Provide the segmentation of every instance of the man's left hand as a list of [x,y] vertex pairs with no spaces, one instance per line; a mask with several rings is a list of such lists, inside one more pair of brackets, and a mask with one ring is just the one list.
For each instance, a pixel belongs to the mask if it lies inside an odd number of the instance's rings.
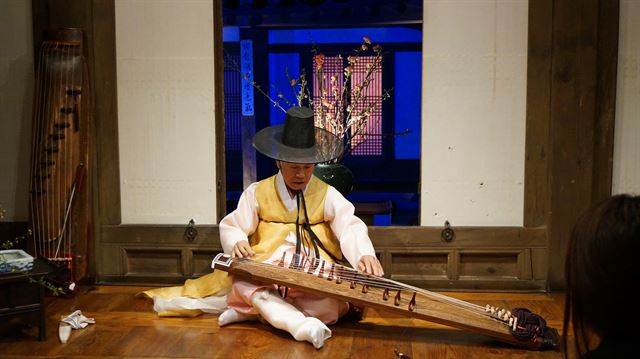
[[370,274],[377,276],[383,276],[384,274],[381,264],[377,258],[377,257],[369,255],[365,255],[360,258],[358,265],[358,270]]

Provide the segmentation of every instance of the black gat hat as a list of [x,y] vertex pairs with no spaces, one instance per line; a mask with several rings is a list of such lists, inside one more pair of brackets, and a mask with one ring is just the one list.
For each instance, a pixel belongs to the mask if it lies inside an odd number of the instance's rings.
[[340,156],[344,150],[341,140],[331,132],[314,126],[314,115],[312,110],[306,107],[292,107],[287,110],[284,124],[267,127],[256,134],[253,140],[253,147],[261,153],[273,159],[297,163],[316,163],[327,162]]

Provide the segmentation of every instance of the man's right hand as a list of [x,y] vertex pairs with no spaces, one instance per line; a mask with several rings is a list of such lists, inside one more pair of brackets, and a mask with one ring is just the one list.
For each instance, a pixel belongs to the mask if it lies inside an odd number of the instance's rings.
[[244,258],[254,256],[255,254],[248,241],[244,240],[241,240],[236,243],[233,247],[231,251],[231,254],[232,258],[238,257],[239,258]]

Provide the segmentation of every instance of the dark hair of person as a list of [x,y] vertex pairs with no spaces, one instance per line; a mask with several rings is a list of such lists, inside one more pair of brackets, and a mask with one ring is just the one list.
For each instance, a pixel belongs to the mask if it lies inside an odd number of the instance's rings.
[[580,216],[572,231],[565,264],[566,296],[563,330],[564,356],[568,353],[567,340],[570,321],[572,326],[576,353],[580,356],[592,349],[596,338],[611,335],[630,335],[638,324],[640,316],[635,308],[633,288],[638,282],[640,246],[640,197],[622,194],[613,196],[589,209]]

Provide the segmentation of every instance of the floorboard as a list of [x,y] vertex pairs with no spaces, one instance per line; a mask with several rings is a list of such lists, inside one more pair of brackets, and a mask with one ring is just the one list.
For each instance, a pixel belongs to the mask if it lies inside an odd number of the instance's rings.
[[[31,327],[23,320],[5,320],[0,326],[0,358],[195,358],[296,358],[305,357],[337,359],[342,358],[397,358],[395,350],[414,358],[562,358],[560,352],[553,351],[539,352],[529,351],[504,345],[479,334],[470,333],[415,319],[410,319],[368,308],[362,321],[343,321],[331,327],[333,335],[319,351],[306,342],[296,342],[287,333],[260,322],[240,323],[221,328],[217,324],[217,315],[206,314],[193,318],[158,318],[152,309],[152,301],[135,296],[147,287],[117,286],[82,287],[74,298],[47,298],[47,341],[37,341],[37,327]],[[563,310],[563,294],[525,293],[470,293],[456,292],[444,294],[481,305],[488,304],[511,308],[526,307],[542,315],[551,327],[561,330]],[[96,323],[84,329],[73,330],[68,343],[62,345],[56,336],[60,316],[70,313],[79,308],[86,316],[95,318]]]

